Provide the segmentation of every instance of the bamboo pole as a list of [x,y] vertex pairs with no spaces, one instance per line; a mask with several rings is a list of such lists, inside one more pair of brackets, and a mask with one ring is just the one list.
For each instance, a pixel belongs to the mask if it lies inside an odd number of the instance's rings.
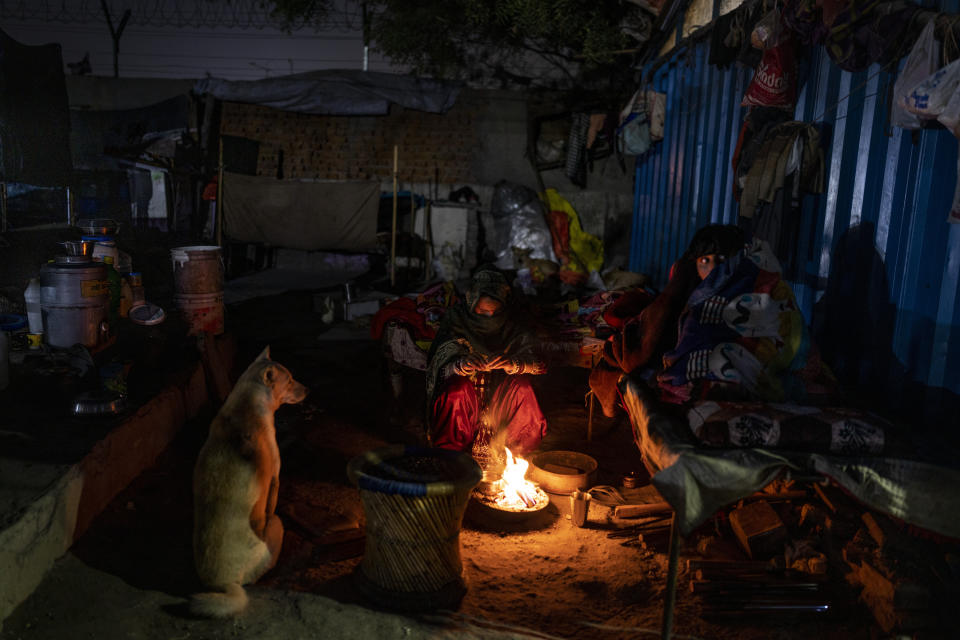
[[428,283],[432,277],[433,240],[432,237],[432,200],[427,200],[425,207],[425,214],[424,231],[426,246],[425,256],[427,261],[425,275],[425,279]]
[[7,182],[3,180],[0,184],[0,232],[7,232]]
[[393,165],[393,192],[392,215],[391,240],[390,269],[390,280],[391,288],[395,286],[396,239],[397,229],[398,188],[398,146],[394,144]]
[[219,139],[218,164],[218,177],[217,192],[215,220],[216,238],[216,245],[222,247],[223,205],[223,181],[224,177],[223,164],[223,142],[222,135]]

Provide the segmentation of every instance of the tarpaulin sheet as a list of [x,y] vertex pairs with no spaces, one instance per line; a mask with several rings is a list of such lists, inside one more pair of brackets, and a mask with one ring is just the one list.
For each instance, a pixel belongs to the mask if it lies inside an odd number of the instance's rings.
[[195,79],[131,78],[119,78],[84,75],[68,75],[64,77],[70,109],[90,111],[122,111],[152,106],[176,97],[189,95],[196,81]]
[[0,30],[0,164],[4,180],[40,186],[63,186],[70,183],[73,170],[70,153],[68,103],[64,80],[62,56],[59,44],[33,46],[21,45]]
[[697,446],[687,433],[688,427],[657,408],[657,401],[632,380],[624,386],[624,401],[645,461],[653,472],[652,483],[665,500],[675,509],[679,533],[685,537],[720,509],[750,495],[766,486],[787,468],[817,474],[830,478],[867,506],[928,530],[960,539],[960,493],[954,490],[960,483],[960,469],[929,462],[889,457],[849,456],[810,453],[776,452],[758,448],[736,449],[715,449]]
[[326,115],[387,115],[391,102],[411,109],[442,114],[452,107],[459,91],[459,85],[453,82],[378,72],[346,70],[323,70],[253,81],[235,81],[213,78],[198,80],[193,89],[198,95],[208,94],[225,101],[260,105],[287,111]]
[[376,249],[376,224],[380,193],[380,182],[316,182],[285,180],[225,173],[223,187],[224,232],[231,240],[239,242],[264,243],[273,246],[299,250],[356,251],[370,251]]
[[124,154],[137,158],[143,149],[156,139],[186,131],[189,126],[189,98],[184,94],[144,108],[113,111],[96,111],[70,110],[72,128],[71,137],[74,158],[78,165],[94,163],[103,159],[104,154]]

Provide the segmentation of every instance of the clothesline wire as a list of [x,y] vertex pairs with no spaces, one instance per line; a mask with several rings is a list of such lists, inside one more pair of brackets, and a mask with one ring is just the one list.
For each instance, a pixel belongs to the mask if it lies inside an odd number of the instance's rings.
[[855,93],[866,86],[870,81],[884,72],[889,71],[890,66],[899,62],[899,59],[893,59],[877,71],[872,74],[842,97],[838,99],[813,120],[814,124],[822,123],[824,117],[829,113],[838,108],[841,103],[849,98]]

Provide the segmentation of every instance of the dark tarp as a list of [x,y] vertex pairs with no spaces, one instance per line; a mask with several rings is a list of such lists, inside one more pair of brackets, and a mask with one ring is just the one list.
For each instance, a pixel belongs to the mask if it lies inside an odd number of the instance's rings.
[[195,79],[137,78],[119,78],[83,75],[66,75],[65,80],[70,108],[88,111],[123,111],[153,106],[178,96],[188,95],[196,81]]
[[345,70],[323,70],[253,81],[234,81],[212,78],[197,81],[194,90],[198,95],[208,94],[225,101],[260,105],[288,111],[326,115],[387,115],[391,103],[412,109],[442,114],[452,107],[459,91],[459,85],[451,82],[378,72]]
[[70,114],[72,129],[71,140],[77,164],[95,164],[107,154],[138,157],[144,148],[159,138],[185,131],[189,126],[189,98],[184,94],[147,107],[116,111],[88,111],[71,109]]
[[232,240],[238,242],[263,243],[277,247],[310,251],[315,250],[364,252],[376,249],[376,226],[380,192],[380,182],[317,182],[286,180],[225,173],[223,182],[224,232]]
[[42,186],[64,186],[70,182],[73,169],[70,154],[68,101],[64,81],[62,56],[59,44],[33,46],[21,45],[0,30],[0,156],[4,180]]

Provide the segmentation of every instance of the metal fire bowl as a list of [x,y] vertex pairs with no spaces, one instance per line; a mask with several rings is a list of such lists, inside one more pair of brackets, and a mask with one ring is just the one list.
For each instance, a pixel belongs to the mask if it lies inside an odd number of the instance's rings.
[[478,490],[473,491],[466,511],[473,521],[482,525],[511,524],[525,523],[534,516],[543,512],[550,503],[549,498],[542,490],[538,489],[538,505],[532,508],[521,510],[510,510],[502,509]]

